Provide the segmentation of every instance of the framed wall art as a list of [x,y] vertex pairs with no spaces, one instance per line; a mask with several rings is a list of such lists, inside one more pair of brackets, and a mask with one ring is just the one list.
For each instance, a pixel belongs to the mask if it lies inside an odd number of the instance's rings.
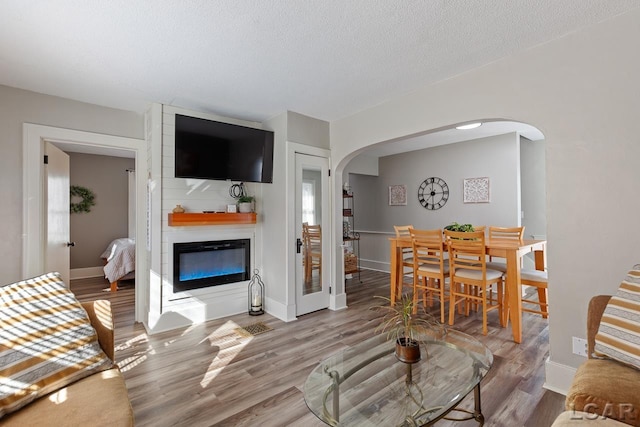
[[389,206],[407,206],[407,193],[405,185],[390,185],[389,188]]
[[490,203],[490,182],[488,177],[480,177],[478,178],[468,178],[464,179],[463,200],[464,203]]

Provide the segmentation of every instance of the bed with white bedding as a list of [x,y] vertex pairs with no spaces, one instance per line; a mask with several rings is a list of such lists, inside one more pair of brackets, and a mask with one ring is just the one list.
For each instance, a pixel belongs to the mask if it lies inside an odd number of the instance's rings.
[[135,239],[125,238],[120,238],[112,241],[101,255],[105,262],[104,270],[105,276],[109,281],[111,285],[110,290],[115,292],[118,288],[118,281],[135,278]]

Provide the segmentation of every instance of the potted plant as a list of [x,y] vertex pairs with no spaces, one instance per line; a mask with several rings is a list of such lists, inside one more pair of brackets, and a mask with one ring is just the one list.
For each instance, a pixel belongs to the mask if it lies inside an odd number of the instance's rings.
[[422,309],[419,314],[418,305],[411,295],[405,294],[397,301],[392,306],[390,299],[382,296],[375,296],[388,301],[388,305],[374,307],[375,309],[387,311],[376,331],[383,333],[387,333],[388,338],[394,340],[396,344],[395,356],[404,363],[415,363],[421,359],[420,348],[420,340],[428,336],[434,336],[441,337],[446,333],[444,326],[438,322],[435,318]]
[[252,196],[243,195],[238,198],[238,211],[241,213],[246,213],[253,212],[254,208],[253,201],[254,203],[255,198]]
[[472,232],[474,231],[474,227],[470,224],[458,224],[457,222],[453,222],[453,223],[444,227],[445,230],[460,232]]

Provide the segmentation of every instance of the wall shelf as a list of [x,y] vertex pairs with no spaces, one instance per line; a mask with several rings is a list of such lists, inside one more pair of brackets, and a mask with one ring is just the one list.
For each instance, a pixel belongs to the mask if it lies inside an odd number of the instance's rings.
[[257,219],[257,213],[168,213],[168,226],[195,226],[218,225],[255,224]]
[[343,191],[343,244],[345,245],[344,262],[344,274],[358,274],[358,279],[361,283],[360,270],[361,272],[360,265],[359,246],[360,236],[358,232],[355,232],[354,202],[354,198],[353,194],[345,194]]

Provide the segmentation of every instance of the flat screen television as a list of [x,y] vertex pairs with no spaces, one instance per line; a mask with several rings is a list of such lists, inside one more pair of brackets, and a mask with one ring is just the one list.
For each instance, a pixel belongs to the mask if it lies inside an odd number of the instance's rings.
[[274,133],[269,131],[199,118],[175,114],[175,178],[191,178],[248,182],[272,183],[273,167]]

